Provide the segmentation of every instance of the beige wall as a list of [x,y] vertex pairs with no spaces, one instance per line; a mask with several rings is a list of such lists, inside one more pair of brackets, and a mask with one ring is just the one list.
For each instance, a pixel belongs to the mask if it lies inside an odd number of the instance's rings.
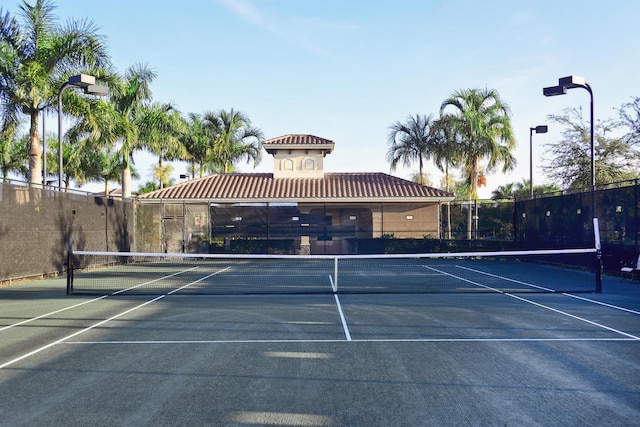
[[274,156],[274,178],[293,178],[297,177],[314,178],[321,178],[324,176],[323,167],[323,152],[320,150],[279,150]]

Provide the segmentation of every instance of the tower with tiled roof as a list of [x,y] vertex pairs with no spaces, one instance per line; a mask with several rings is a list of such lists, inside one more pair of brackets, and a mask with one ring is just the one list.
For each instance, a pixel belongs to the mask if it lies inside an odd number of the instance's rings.
[[323,165],[324,157],[332,152],[335,144],[330,140],[312,135],[298,134],[291,134],[263,141],[263,146],[267,152],[274,156],[274,178],[322,178],[324,175]]

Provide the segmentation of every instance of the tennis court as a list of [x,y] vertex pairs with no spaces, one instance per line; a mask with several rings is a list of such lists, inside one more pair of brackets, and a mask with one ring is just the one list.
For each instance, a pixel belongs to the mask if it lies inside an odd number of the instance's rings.
[[[601,293],[533,292],[513,290],[517,281],[543,286],[550,280],[525,271],[529,264],[517,264],[518,280],[507,275],[511,267],[493,273],[459,262],[438,262],[437,277],[456,278],[458,285],[438,285],[437,290],[417,291],[410,274],[402,275],[398,271],[413,271],[415,264],[396,270],[380,269],[358,280],[378,287],[380,275],[388,282],[413,282],[394,291],[373,292],[356,286],[349,268],[338,271],[338,288],[345,286],[345,293],[308,291],[304,286],[315,274],[286,276],[280,268],[272,272],[282,278],[251,277],[251,292],[202,292],[206,284],[227,289],[232,285],[219,280],[219,267],[193,265],[193,259],[176,270],[161,264],[127,276],[126,285],[105,273],[132,266],[126,263],[75,273],[75,286],[81,285],[80,274],[96,275],[97,270],[108,279],[67,297],[64,277],[0,290],[0,425],[262,425],[343,426],[488,425],[640,425],[640,285],[613,277],[603,277]],[[267,281],[276,291],[255,292],[256,283]],[[421,282],[433,276],[433,270],[417,268]],[[328,266],[331,278],[319,273],[323,280],[335,280],[335,261]],[[153,281],[154,292],[121,292],[146,287]],[[581,271],[572,271],[590,283],[592,278]],[[560,287],[575,286],[563,276]],[[233,281],[251,274],[244,269]],[[186,292],[192,285],[201,288],[198,292]],[[467,292],[468,287],[481,288],[482,292]]]

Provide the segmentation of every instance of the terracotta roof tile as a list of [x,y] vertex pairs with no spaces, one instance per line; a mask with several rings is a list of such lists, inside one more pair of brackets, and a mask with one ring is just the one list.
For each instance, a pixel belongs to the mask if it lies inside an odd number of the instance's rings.
[[334,141],[312,135],[302,134],[290,134],[262,141],[263,148],[270,154],[274,154],[277,150],[286,149],[316,149],[323,150],[327,155],[333,151],[335,145]]
[[266,147],[272,145],[334,145],[334,141],[312,135],[304,134],[290,134],[282,136],[265,140],[261,143]]
[[323,178],[282,178],[274,179],[272,173],[239,173],[235,174],[215,174],[138,196],[141,201],[174,199],[179,200],[203,200],[225,202],[250,201],[271,201],[286,200],[323,202],[336,200],[371,201],[382,199],[408,202],[413,201],[425,201],[452,200],[453,194],[382,173],[326,173]]

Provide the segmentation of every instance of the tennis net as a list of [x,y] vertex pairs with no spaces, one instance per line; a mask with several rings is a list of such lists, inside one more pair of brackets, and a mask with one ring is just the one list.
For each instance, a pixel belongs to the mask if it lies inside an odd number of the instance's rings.
[[569,249],[561,250],[449,253],[364,255],[260,255],[178,254],[78,251],[68,254],[67,294],[294,294],[317,293],[442,293],[467,292],[598,292],[599,270],[596,249]]

